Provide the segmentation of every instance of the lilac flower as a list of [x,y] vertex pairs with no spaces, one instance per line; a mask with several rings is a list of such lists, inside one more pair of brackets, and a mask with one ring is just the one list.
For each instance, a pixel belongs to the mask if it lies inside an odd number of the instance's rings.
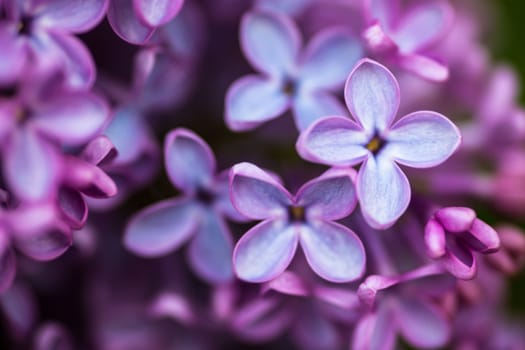
[[299,153],[303,158],[315,162],[336,166],[352,166],[363,162],[357,177],[356,188],[362,212],[369,224],[375,228],[389,228],[403,213],[409,204],[411,193],[409,182],[397,163],[416,168],[426,168],[436,166],[450,157],[460,144],[460,132],[453,123],[441,114],[429,111],[418,111],[405,116],[392,125],[399,105],[399,89],[396,79],[383,65],[365,58],[358,63],[348,78],[345,88],[345,98],[348,108],[357,121],[338,116],[324,118],[316,122],[301,134],[296,146]]
[[368,21],[368,25],[362,35],[367,47],[372,54],[385,58],[390,62],[429,80],[442,81],[448,78],[448,68],[428,55],[428,49],[437,43],[446,33],[452,23],[453,10],[446,1],[436,0],[413,5],[401,13],[401,5],[399,0],[365,0],[364,14]]
[[179,128],[170,132],[165,139],[164,153],[167,174],[173,185],[183,191],[183,196],[162,201],[146,208],[137,214],[129,221],[124,238],[124,246],[135,254],[146,257],[155,257],[167,255],[192,238],[189,249],[189,262],[195,272],[204,279],[212,283],[223,283],[229,281],[233,276],[231,265],[232,240],[223,216],[239,220],[239,215],[232,207],[227,194],[227,178],[223,175],[215,175],[216,162],[211,149],[202,139],[188,129]]
[[312,122],[322,116],[332,114],[343,114],[344,110],[338,100],[328,92],[343,84],[344,78],[361,55],[361,48],[356,40],[345,29],[332,28],[316,35],[305,49],[301,52],[301,39],[299,31],[294,22],[284,15],[270,12],[252,12],[244,16],[241,23],[241,46],[246,57],[261,75],[244,76],[232,84],[227,92],[225,110],[226,122],[230,129],[238,131],[252,129],[264,122],[279,116],[291,107],[294,114],[295,122],[298,129],[304,129]]
[[240,213],[251,219],[264,220],[246,233],[236,245],[233,257],[234,268],[238,277],[248,282],[265,282],[277,277],[287,268],[295,254],[298,243],[302,247],[309,265],[319,276],[333,282],[345,282],[355,280],[363,274],[365,266],[365,257],[363,245],[353,231],[332,221],[348,216],[355,207],[356,201],[351,170],[332,170],[307,183],[300,188],[296,196],[292,196],[274,177],[250,163],[240,163],[233,167],[230,174],[230,183],[231,199],[234,206]]
[[124,40],[134,44],[145,44],[151,37],[157,28],[167,23],[176,16],[182,7],[184,0],[158,0],[154,1],[148,0],[110,0],[108,12],[108,19],[111,26],[117,35],[118,35]]
[[352,349],[359,350],[386,350],[395,349],[397,334],[401,334],[408,343],[417,348],[438,348],[446,345],[451,335],[451,326],[447,319],[444,308],[440,307],[436,301],[444,296],[445,292],[451,289],[452,285],[441,280],[442,271],[434,265],[428,265],[399,276],[393,276],[371,275],[359,286],[358,295],[363,303],[369,307],[368,311],[364,313],[355,328],[352,343]]
[[13,87],[16,95],[4,99],[0,95],[0,114],[4,123],[0,128],[0,136],[3,140],[1,147],[3,162],[3,171],[9,190],[18,198],[30,201],[46,199],[55,194],[63,169],[60,147],[76,147],[87,143],[101,131],[110,116],[109,109],[105,101],[97,95],[86,91],[71,90],[62,85],[62,81],[54,74],[46,71],[43,75],[39,72],[31,70],[29,75]]
[[484,222],[476,217],[476,213],[472,209],[464,207],[448,207],[438,210],[428,222],[425,228],[425,242],[428,250],[428,254],[433,258],[439,259],[447,270],[452,274],[458,278],[465,279],[470,279],[475,276],[477,267],[476,260],[472,252],[480,252],[485,254],[493,252],[499,249],[500,241],[498,234],[494,229]]
[[81,41],[71,34],[82,33],[94,28],[104,16],[107,6],[107,0],[49,0],[41,1],[19,0],[5,0],[3,6],[7,16],[7,20],[0,24],[0,41],[3,49],[2,64],[0,64],[0,82],[12,82],[21,76],[27,68],[36,65],[43,67],[58,67],[65,70],[67,77],[67,81],[70,86],[86,88],[90,87],[94,81],[95,75],[95,66],[89,52]]

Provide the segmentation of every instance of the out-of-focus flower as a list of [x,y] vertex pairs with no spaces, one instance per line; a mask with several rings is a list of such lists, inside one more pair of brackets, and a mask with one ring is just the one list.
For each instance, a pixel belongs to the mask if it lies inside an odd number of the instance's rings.
[[157,28],[167,23],[177,15],[182,7],[184,0],[159,0],[155,1],[147,0],[110,0],[108,12],[108,20],[115,33],[121,37],[125,41],[135,44],[145,44],[151,37]]
[[66,74],[66,81],[71,87],[89,88],[95,80],[95,65],[89,52],[82,42],[71,34],[82,33],[88,31],[97,25],[105,14],[107,6],[107,0],[49,0],[41,1],[19,0],[5,0],[3,6],[7,19],[0,24],[0,43],[2,43],[2,64],[0,64],[0,83],[12,82],[26,74],[27,68],[36,66],[43,67],[53,67],[63,69]]
[[345,113],[341,103],[329,92],[341,86],[355,63],[362,55],[362,50],[358,41],[345,29],[340,27],[328,29],[315,36],[303,51],[301,47],[301,36],[296,24],[287,16],[271,12],[252,12],[243,17],[240,31],[241,47],[246,57],[260,74],[243,77],[232,84],[227,93],[225,105],[225,120],[230,129],[238,131],[253,129],[262,123],[280,116],[291,107],[293,112],[297,128],[301,130],[320,117],[335,114],[340,115]]
[[429,255],[433,258],[438,259],[451,274],[461,279],[471,279],[476,275],[477,268],[476,260],[473,253],[478,252],[486,254],[491,253],[499,249],[500,241],[498,234],[494,229],[484,222],[476,217],[476,213],[472,209],[464,207],[449,207],[438,210],[428,222],[425,228],[425,241]]
[[230,174],[231,199],[234,206],[240,213],[249,218],[263,221],[247,232],[236,245],[233,258],[234,268],[238,277],[249,282],[266,282],[280,275],[289,265],[295,254],[298,244],[302,247],[310,267],[321,277],[333,282],[347,282],[357,279],[364,273],[365,263],[365,255],[363,245],[353,231],[332,221],[348,216],[356,206],[355,190],[352,179],[353,170],[332,170],[308,182],[299,189],[296,196],[292,196],[274,177],[250,163],[240,163],[233,167]]
[[363,162],[358,174],[356,185],[362,212],[369,224],[375,228],[389,228],[403,213],[409,204],[411,193],[409,181],[396,163],[417,168],[426,168],[436,166],[449,158],[460,144],[460,134],[456,126],[444,116],[438,113],[429,111],[418,111],[405,116],[392,125],[399,105],[399,89],[396,79],[383,65],[365,58],[354,69],[348,78],[345,89],[345,98],[347,106],[357,122],[345,117],[337,116],[324,118],[316,122],[301,134],[297,144],[297,150],[304,159],[334,166],[352,166]]
[[166,171],[173,185],[183,191],[184,196],[159,202],[141,211],[130,220],[124,238],[125,247],[138,255],[148,257],[162,256],[174,251],[191,238],[189,250],[189,261],[195,272],[204,279],[212,283],[223,283],[229,281],[233,276],[231,257],[233,244],[228,227],[224,221],[223,216],[238,220],[240,216],[232,207],[228,195],[227,177],[223,175],[215,175],[216,163],[212,150],[202,139],[188,129],[179,128],[172,131],[166,136],[164,148]]
[[448,78],[448,68],[444,65],[428,55],[426,51],[438,42],[445,35],[451,24],[453,15],[453,8],[445,1],[438,0],[415,4],[409,8],[401,10],[401,0],[364,0],[364,14],[369,22],[362,35],[367,47],[373,55],[428,79],[436,81],[442,81]]

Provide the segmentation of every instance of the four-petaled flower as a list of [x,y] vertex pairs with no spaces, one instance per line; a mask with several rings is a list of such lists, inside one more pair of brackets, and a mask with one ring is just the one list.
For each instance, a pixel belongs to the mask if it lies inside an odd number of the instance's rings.
[[242,77],[231,85],[226,95],[225,116],[226,122],[230,129],[238,131],[253,129],[262,123],[280,116],[291,106],[297,128],[301,130],[319,118],[328,115],[345,113],[341,104],[329,91],[339,88],[357,60],[363,55],[360,44],[347,30],[340,28],[327,29],[314,37],[304,51],[301,52],[301,38],[298,28],[290,18],[273,12],[253,12],[244,16],[241,25],[241,46],[245,55],[250,62],[262,75],[253,75]]
[[191,131],[183,128],[179,128],[172,131],[167,135],[164,146],[166,170],[169,178],[174,186],[182,190],[183,196],[162,201],[143,209],[130,220],[124,236],[124,246],[135,254],[146,257],[157,257],[165,255],[175,250],[192,238],[189,249],[189,261],[196,274],[211,283],[222,283],[230,281],[233,276],[231,261],[233,242],[223,216],[239,220],[240,216],[231,205],[228,195],[228,182],[227,173],[215,176],[216,162],[211,149],[202,139]]
[[350,215],[356,204],[355,190],[352,179],[353,169],[338,169],[331,170],[303,185],[299,190],[296,196],[292,196],[274,177],[251,163],[240,163],[231,168],[230,183],[231,199],[234,206],[240,213],[249,218],[263,221],[251,229],[240,239],[235,248],[233,257],[234,269],[239,278],[251,282],[265,282],[277,277],[287,268],[294,256],[298,243],[302,247],[309,265],[318,275],[331,282],[347,282],[357,279],[363,274],[365,265],[365,252],[360,239],[348,228],[332,221]]
[[398,84],[395,78],[385,67],[374,61],[364,58],[357,65],[348,78],[345,88],[345,98],[347,106],[357,122],[345,117],[337,116],[326,117],[316,122],[301,134],[296,146],[299,153],[304,159],[334,166],[351,166],[361,163],[356,182],[357,194],[364,217],[372,227],[382,229],[390,227],[404,212],[409,204],[411,193],[409,182],[397,163],[416,168],[426,168],[436,166],[450,157],[459,145],[461,137],[458,129],[451,121],[441,114],[430,111],[418,111],[405,116],[392,125],[398,109],[400,97]]

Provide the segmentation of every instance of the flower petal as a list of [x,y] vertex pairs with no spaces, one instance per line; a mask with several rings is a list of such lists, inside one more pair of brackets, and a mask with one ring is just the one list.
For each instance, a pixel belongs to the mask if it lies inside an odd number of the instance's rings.
[[315,219],[336,220],[346,217],[352,212],[356,205],[357,199],[353,180],[355,177],[355,171],[347,169],[332,169],[303,185],[299,190],[296,196],[296,200],[297,204],[306,208],[306,214],[308,219]]
[[245,281],[257,283],[266,282],[278,276],[287,268],[294,256],[297,247],[298,237],[296,229],[293,225],[289,225],[283,221],[268,220],[262,222],[251,229],[238,241],[234,250],[233,259],[233,264],[236,275],[241,279]]
[[117,155],[117,150],[111,139],[104,135],[100,135],[90,141],[82,151],[81,158],[87,162],[94,165],[99,165],[113,161]]
[[363,54],[363,50],[358,40],[349,32],[343,28],[332,28],[319,33],[311,40],[306,49],[299,72],[300,79],[300,83],[314,89],[327,89],[336,88],[343,85],[344,81],[351,71],[357,61]]
[[168,22],[176,16],[182,7],[184,0],[133,0],[134,8],[139,17],[143,22],[152,27],[157,27]]
[[460,233],[470,230],[476,217],[476,213],[473,209],[466,207],[446,207],[438,210],[435,214],[436,217],[446,230],[450,232]]
[[24,41],[17,36],[12,28],[2,23],[0,26],[0,47],[2,47],[2,58],[0,61],[0,84],[4,85],[8,84],[12,84],[20,78],[27,60],[27,52],[25,48]]
[[359,171],[356,185],[358,197],[363,215],[370,226],[376,229],[385,229],[393,225],[398,218],[404,213],[410,201],[411,195],[411,190],[408,180],[405,175],[397,165],[388,158],[379,156],[378,158],[370,157],[364,162]]
[[365,266],[365,251],[362,243],[355,233],[343,225],[331,222],[316,221],[300,227],[300,242],[310,267],[320,276],[329,281],[339,283],[352,281],[361,277],[364,272]]
[[399,324],[400,330],[406,340],[413,346],[419,348],[439,348],[446,345],[450,337],[451,330],[450,325],[442,311],[428,303],[412,298],[409,300],[401,297],[398,312]]
[[369,152],[364,146],[368,140],[367,136],[360,126],[347,118],[346,117],[326,117],[315,122],[302,132],[296,144],[296,148],[301,157],[307,160],[318,163],[337,166],[351,166],[359,163],[368,157]]
[[489,225],[483,221],[476,218],[473,223],[470,233],[475,240],[477,241],[475,245],[477,251],[484,253],[491,253],[496,251],[500,248],[501,242],[498,233]]
[[129,222],[126,229],[123,242],[126,248],[137,255],[147,257],[156,257],[165,255],[181,246],[194,233],[198,223],[197,219],[200,212],[198,208],[189,200],[176,198],[159,202],[144,209],[134,216]]
[[414,6],[405,13],[397,25],[390,33],[403,53],[421,51],[429,47],[442,37],[450,26],[453,15],[453,9],[446,1],[428,1]]
[[37,319],[37,313],[36,298],[32,293],[32,289],[31,287],[16,282],[0,296],[0,308],[1,306],[3,316],[6,322],[6,327],[14,338],[19,339],[23,339],[29,336],[32,331]]
[[80,192],[66,188],[60,188],[58,195],[58,202],[59,208],[66,223],[73,229],[80,229],[84,226],[87,219],[88,213],[88,208],[86,203]]
[[225,103],[225,121],[230,129],[236,131],[243,131],[255,128],[262,123],[277,117],[286,111],[289,107],[292,99],[282,91],[282,83],[274,79],[265,78],[257,76],[246,76],[233,83],[228,90]]
[[383,151],[400,163],[411,167],[422,168],[432,167],[440,164],[449,158],[459,146],[461,141],[461,136],[457,127],[448,119],[439,113],[427,111],[421,111],[412,113],[404,117],[394,124],[386,137],[387,141]]
[[365,15],[367,18],[368,22],[373,22],[371,21],[377,20],[386,28],[390,28],[394,23],[395,21],[399,19],[400,13],[400,0],[366,0]]
[[339,116],[343,116],[347,115],[347,111],[339,100],[329,93],[321,91],[310,91],[304,90],[299,93],[293,101],[293,112],[296,125],[299,130],[304,130],[314,122],[323,117],[336,115]]
[[473,252],[463,245],[458,244],[454,239],[449,239],[447,242],[447,253],[440,260],[448,271],[457,278],[460,279],[470,280],[477,274],[477,265]]
[[391,350],[395,348],[396,338],[396,326],[395,317],[390,309],[387,305],[381,305],[376,313],[365,314],[359,321],[356,326],[353,337],[352,346],[352,350]]
[[156,28],[143,23],[135,12],[131,1],[127,0],[111,0],[108,9],[108,20],[115,33],[124,40],[133,44],[145,44],[153,34]]
[[7,233],[2,229],[0,232],[0,295],[10,288],[13,282],[16,272],[16,258],[13,249],[12,250]]
[[37,16],[38,25],[54,30],[66,31],[76,33],[86,32],[96,26],[103,18],[107,10],[108,0],[92,0],[88,1],[82,0],[46,0],[39,2],[39,10]]
[[57,158],[55,151],[49,143],[42,139],[31,130],[24,128],[19,128],[12,132],[10,140],[6,145],[3,152],[4,168],[4,173],[8,186],[19,198],[29,200],[37,200],[47,198],[53,194],[55,190],[60,171],[60,163]]
[[52,322],[48,322],[43,325],[39,327],[35,334],[34,349],[37,350],[74,350],[69,332],[57,323]]
[[83,144],[89,141],[97,135],[103,128],[110,115],[109,108],[105,101],[96,95],[89,93],[80,92],[76,93],[65,94],[58,98],[54,98],[46,104],[35,110],[31,123],[40,131],[64,145],[75,146]]
[[230,196],[230,192],[229,173],[230,169],[226,170],[221,172],[215,179],[213,186],[214,192],[216,197],[214,201],[213,206],[217,211],[223,215],[229,220],[237,222],[245,222],[250,220],[237,211],[233,205]]
[[407,54],[403,55],[396,56],[396,64],[409,72],[416,74],[425,79],[436,82],[442,82],[447,80],[449,76],[449,70],[447,66],[440,62],[432,58],[417,54]]
[[164,152],[166,171],[171,181],[175,186],[184,191],[193,191],[210,186],[216,169],[216,163],[215,158],[211,149],[206,142],[192,131],[184,128],[178,128],[173,130],[166,136],[164,144]]
[[115,182],[100,168],[90,163],[74,157],[66,157],[64,167],[69,170],[63,174],[63,183],[68,186],[83,193],[88,196],[96,198],[106,198],[114,196],[117,192],[117,188]]
[[245,55],[255,68],[265,73],[275,76],[282,76],[290,72],[293,68],[295,64],[301,43],[300,33],[294,22],[288,17],[284,15],[271,12],[252,12],[247,14],[242,18],[240,39],[242,48]]
[[250,163],[238,163],[230,170],[230,196],[234,207],[242,214],[249,218],[256,219],[264,219],[281,216],[285,214],[287,205],[292,205],[291,196],[285,188],[273,177],[265,171]]
[[341,342],[339,331],[335,323],[327,318],[313,303],[306,303],[296,310],[296,319],[292,329],[292,333],[295,341],[298,342],[302,349],[335,349],[340,348]]
[[390,71],[382,65],[369,59],[362,59],[358,63],[348,78],[345,88],[345,101],[351,113],[356,119],[371,136],[376,132],[383,132],[388,128],[395,117],[399,106],[400,99],[398,82]]
[[226,283],[232,280],[233,276],[232,262],[231,260],[233,249],[233,244],[230,232],[224,220],[215,212],[208,210],[203,213],[200,223],[196,233],[189,246],[189,258],[194,271],[201,277],[207,281],[214,284],[219,284]]

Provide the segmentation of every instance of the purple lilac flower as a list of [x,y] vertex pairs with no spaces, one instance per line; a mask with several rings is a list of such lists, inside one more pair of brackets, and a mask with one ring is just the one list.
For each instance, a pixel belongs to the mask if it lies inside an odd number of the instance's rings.
[[443,81],[447,79],[449,74],[448,68],[428,54],[428,50],[438,42],[446,33],[452,23],[453,11],[448,2],[439,0],[426,1],[422,3],[413,4],[410,8],[401,10],[401,0],[365,0],[364,14],[369,22],[362,35],[367,47],[374,56],[378,56],[393,64],[415,73],[427,79],[437,81]]
[[348,78],[345,88],[345,98],[347,106],[356,121],[340,116],[326,117],[314,123],[300,135],[296,146],[299,153],[304,159],[333,166],[351,166],[361,163],[356,182],[357,194],[361,206],[361,210],[368,223],[375,228],[389,228],[403,213],[409,204],[411,193],[409,182],[397,163],[411,167],[424,168],[436,166],[450,157],[460,144],[460,133],[456,126],[444,116],[436,112],[428,111],[418,111],[405,116],[392,125],[399,105],[399,86],[394,76],[383,66],[369,59],[363,59],[357,65]]
[[477,268],[476,260],[473,253],[478,252],[486,254],[491,253],[499,249],[500,241],[498,234],[494,229],[484,222],[476,217],[476,213],[472,209],[464,207],[449,207],[438,210],[428,222],[425,228],[425,240],[429,255],[433,258],[438,259],[451,274],[461,279],[470,279],[475,276]]
[[145,44],[155,32],[157,28],[167,23],[171,20],[178,14],[182,7],[184,0],[109,0],[108,19],[111,26],[117,35],[126,41],[135,44]]
[[363,303],[369,307],[368,311],[364,313],[356,326],[352,342],[352,349],[359,350],[387,350],[395,348],[397,334],[401,334],[408,343],[417,348],[438,348],[447,344],[451,335],[451,327],[444,309],[435,301],[444,296],[444,291],[451,288],[450,284],[443,285],[441,278],[442,270],[432,265],[428,265],[398,276],[371,275],[359,286],[358,295]]
[[0,22],[0,42],[3,48],[2,63],[0,67],[0,82],[12,82],[24,75],[26,69],[37,65],[41,67],[58,67],[65,70],[68,84],[73,87],[89,88],[95,80],[95,65],[89,52],[82,42],[72,35],[88,31],[97,25],[104,15],[107,7],[107,0],[47,0],[41,1],[19,0],[5,0],[3,6],[7,19]]
[[179,128],[172,131],[166,136],[164,149],[166,172],[173,185],[183,192],[183,196],[162,201],[146,208],[137,214],[129,221],[124,238],[124,245],[135,254],[146,257],[156,257],[165,255],[175,250],[190,239],[189,258],[190,265],[199,276],[212,283],[223,283],[229,281],[233,276],[231,265],[232,241],[229,230],[224,220],[224,216],[234,219],[239,219],[239,214],[235,212],[228,197],[227,179],[225,175],[215,175],[216,161],[211,149],[204,141],[190,130]]
[[294,22],[286,15],[270,12],[250,12],[243,17],[240,31],[241,47],[246,57],[260,74],[242,77],[231,85],[227,93],[225,105],[225,120],[230,129],[238,131],[253,129],[262,123],[280,116],[291,107],[297,128],[302,130],[315,120],[325,115],[345,113],[340,103],[330,92],[342,85],[345,77],[362,54],[358,41],[345,29],[339,27],[328,29],[315,36],[304,50],[302,49],[300,32]]
[[250,163],[240,163],[231,168],[230,179],[231,200],[235,208],[246,217],[257,220],[264,220],[246,233],[236,245],[233,257],[234,269],[240,279],[251,282],[265,282],[277,277],[287,268],[295,254],[299,242],[310,266],[320,277],[333,282],[347,282],[357,279],[364,273],[365,257],[363,245],[353,231],[332,221],[348,216],[353,210],[356,204],[355,192],[352,177],[352,171],[344,170],[331,170],[302,186],[294,197],[273,176]]
[[60,147],[74,147],[82,145],[89,141],[100,132],[110,117],[109,108],[102,98],[90,92],[67,89],[56,75],[49,72],[30,71],[28,75],[14,87],[15,95],[7,98],[0,97],[0,112],[3,122],[0,128],[0,136],[3,141],[1,148],[3,162],[3,171],[9,190],[18,198],[31,201],[47,199],[54,195],[63,170],[67,172],[60,156],[61,152]]

